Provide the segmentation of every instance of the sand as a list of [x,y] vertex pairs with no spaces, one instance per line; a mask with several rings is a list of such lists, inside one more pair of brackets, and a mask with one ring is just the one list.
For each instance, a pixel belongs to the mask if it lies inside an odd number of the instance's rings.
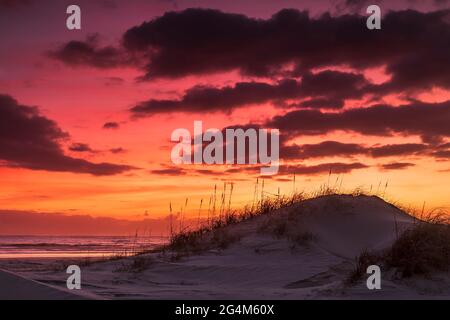
[[0,270],[0,300],[70,300],[83,299],[83,297],[59,288],[54,287],[28,279],[19,275],[8,271]]
[[[400,280],[388,272],[382,274],[382,290],[368,290],[364,279],[352,286],[345,285],[345,281],[354,266],[355,259],[364,249],[381,250],[390,246],[400,233],[414,225],[415,219],[397,208],[376,197],[358,196],[327,196],[306,201],[297,206],[248,220],[225,228],[224,233],[240,239],[225,249],[211,249],[176,259],[171,254],[151,253],[139,257],[96,263],[82,268],[82,280],[83,292],[107,299],[398,299],[450,299],[450,279],[448,274],[436,274],[425,279],[419,278]],[[297,243],[264,230],[264,226],[275,226],[286,221],[289,232],[314,235],[313,240]],[[32,270],[23,273],[28,277],[57,286],[64,287],[66,276],[64,272],[45,271],[37,272]],[[46,296],[63,297],[59,293],[31,282],[25,282],[23,289],[17,291],[17,296],[25,296],[29,285],[31,296],[38,297],[41,293]],[[12,280],[8,291],[14,291],[16,280]],[[133,267],[136,263],[140,266],[144,260],[143,267]],[[2,287],[0,295],[6,295]]]

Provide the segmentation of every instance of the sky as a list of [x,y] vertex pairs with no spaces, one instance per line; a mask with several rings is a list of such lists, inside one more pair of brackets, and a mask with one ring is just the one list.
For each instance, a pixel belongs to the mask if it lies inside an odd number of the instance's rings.
[[[279,193],[288,195],[295,191],[313,192],[325,184],[340,187],[343,192],[358,189],[382,193],[393,201],[416,208],[449,207],[450,141],[450,2],[443,0],[417,1],[371,1],[382,9],[381,31],[366,29],[368,2],[355,0],[283,1],[93,0],[88,1],[22,0],[0,0],[0,212],[52,213],[135,220],[166,217],[169,213],[183,211],[190,217],[206,216],[208,203],[215,188],[233,190],[231,205],[237,208],[253,202],[259,167],[246,165],[174,165],[170,157],[173,144],[169,139],[173,130],[183,127],[193,132],[193,121],[202,120],[204,128],[271,128],[280,130],[280,169],[278,174],[264,179],[266,196]],[[81,8],[81,30],[68,30],[66,8],[75,3]]]

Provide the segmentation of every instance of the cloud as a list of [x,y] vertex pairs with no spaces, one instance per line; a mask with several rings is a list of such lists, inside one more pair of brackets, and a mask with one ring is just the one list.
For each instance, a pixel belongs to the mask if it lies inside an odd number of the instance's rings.
[[[374,101],[390,93],[411,93],[435,87],[450,88],[450,66],[447,62],[450,52],[450,44],[445,39],[450,38],[449,19],[450,9],[424,13],[411,10],[387,12],[383,18],[383,30],[368,33],[365,27],[365,17],[356,14],[336,16],[324,15],[313,18],[306,12],[290,9],[282,10],[265,20],[208,9],[188,9],[180,12],[170,12],[126,31],[121,44],[116,46],[101,46],[98,35],[89,36],[86,41],[71,41],[50,54],[55,58],[73,66],[88,65],[100,68],[131,66],[143,68],[144,79],[163,77],[173,78],[191,75],[239,70],[244,75],[265,77],[282,76],[272,83],[258,81],[240,82],[225,87],[195,86],[189,89],[178,99],[150,99],[139,103],[129,110],[133,117],[151,116],[155,114],[183,112],[188,113],[218,112],[229,113],[240,107],[268,103],[296,110],[268,121],[267,125],[287,131],[289,135],[318,134],[341,130],[373,135],[422,135],[426,141],[439,139],[449,133],[444,119],[448,119],[448,104],[435,105],[413,102],[407,106],[396,107],[381,105],[335,113],[324,113],[326,109],[343,109],[347,99],[361,99],[367,94],[373,95]],[[383,67],[391,79],[381,84],[370,84],[361,73],[368,67]],[[323,71],[313,73],[313,69],[346,64],[355,72]],[[118,124],[112,122],[104,125],[104,129],[118,129]],[[346,6],[359,6],[360,1],[347,1]],[[382,151],[373,149],[373,156]],[[443,156],[442,151],[435,156]]]
[[82,143],[74,143],[69,146],[69,150],[73,152],[79,152],[81,153],[85,152],[94,153],[98,151],[93,150],[88,144]]
[[[199,169],[195,167],[180,167],[172,166],[174,167],[167,166],[162,169],[151,170],[150,173],[157,175],[179,176],[180,175],[193,175],[226,176],[243,173],[249,174],[260,175],[260,171],[261,165],[234,165],[230,168],[220,167],[214,167],[218,170],[210,169]],[[368,168],[369,166],[358,162],[350,163],[333,162],[331,163],[325,163],[314,165],[300,165],[302,164],[289,165],[285,164],[280,166],[277,176],[281,176],[294,174],[301,175],[317,175],[331,172],[334,173],[348,173],[354,170]]]
[[410,167],[414,166],[416,165],[412,163],[408,163],[394,162],[395,163],[382,164],[380,167],[385,170],[397,170],[406,169]]
[[282,145],[280,148],[280,157],[283,159],[297,159],[318,158],[334,156],[348,156],[366,153],[368,151],[365,147],[358,144],[348,143],[343,143],[335,141],[326,141],[316,144],[290,145]]
[[187,171],[182,168],[178,167],[166,167],[168,168],[159,169],[155,169],[150,171],[150,173],[158,175],[166,175],[170,176],[185,175]]
[[214,169],[200,169],[197,167],[182,167],[163,165],[163,168],[159,169],[150,170],[150,173],[156,175],[173,176],[188,175],[192,176],[193,175],[200,175],[219,176],[226,175],[228,172],[218,169],[217,165]]
[[265,123],[266,127],[276,128],[283,132],[291,137],[299,135],[314,135],[323,134],[339,130],[350,132],[354,132],[366,135],[389,136],[394,134],[407,135],[417,135],[450,136],[450,126],[448,126],[450,119],[450,101],[432,104],[417,102],[396,107],[387,105],[378,105],[366,108],[360,108],[350,109],[337,113],[327,113],[316,110],[297,110],[289,112],[284,115],[276,116]]
[[423,134],[421,137],[421,140],[425,143],[432,145],[437,145],[443,143],[444,140],[443,137],[434,135],[427,134]]
[[116,147],[118,148],[111,148],[109,151],[114,154],[119,154],[126,153],[127,151],[127,150],[121,147]]
[[233,109],[242,106],[260,103],[264,103],[276,99],[283,99],[295,97],[300,94],[299,85],[296,80],[285,80],[275,84],[271,84],[259,82],[240,82],[232,86],[220,88],[197,86],[188,90],[180,100],[150,100],[139,104],[130,110],[135,115],[150,115],[159,113],[182,112],[201,112],[205,111],[216,112],[229,112]]
[[437,158],[442,159],[450,159],[450,150],[441,150],[439,151],[433,152],[432,155]]
[[114,68],[122,66],[131,65],[132,63],[123,51],[112,46],[106,46],[100,47],[99,42],[99,36],[96,34],[88,36],[87,41],[79,41],[73,40],[61,46],[56,50],[49,52],[49,56],[66,64],[72,66],[77,66],[88,65],[103,69],[110,68]]
[[370,152],[373,157],[384,157],[395,156],[408,155],[423,154],[429,149],[428,145],[412,143],[406,143],[404,144],[396,144],[386,145],[378,147],[374,147],[370,149]]
[[287,160],[302,160],[312,158],[341,157],[350,157],[360,155],[376,158],[385,157],[418,156],[429,156],[441,158],[450,157],[449,150],[447,150],[446,144],[440,146],[436,146],[424,144],[411,143],[368,146],[352,143],[345,143],[334,141],[325,141],[317,144],[306,144],[300,145],[294,144],[292,145],[282,144],[280,148],[280,158]]
[[342,100],[352,98],[360,98],[366,91],[369,86],[369,83],[362,74],[347,72],[334,71],[330,70],[326,70],[315,74],[308,72],[302,75],[301,88],[303,95],[308,96],[313,96],[317,99],[319,97],[324,99],[341,101]]
[[107,122],[103,125],[103,129],[119,129],[120,127],[119,123],[115,122]]
[[[292,9],[284,9],[265,20],[207,9],[189,9],[179,12],[171,12],[132,28],[125,33],[123,39],[124,46],[131,52],[145,52],[151,56],[146,68],[146,77],[179,77],[188,75],[239,70],[244,74],[255,76],[269,76],[283,71],[282,65],[294,64],[299,71],[330,65],[347,65],[359,69],[375,66],[387,65],[394,77],[406,79],[406,74],[425,75],[433,73],[448,80],[448,76],[435,69],[433,58],[449,56],[449,46],[445,39],[450,37],[450,29],[446,18],[450,10],[423,13],[411,10],[389,12],[383,16],[383,29],[378,32],[368,33],[365,24],[366,16],[352,15],[332,16],[325,14],[317,18],[311,18],[308,13]],[[416,64],[417,70],[402,68],[401,61],[410,61]],[[428,85],[418,77],[413,81]]]
[[313,109],[339,109],[344,107],[344,100],[340,98],[329,99],[325,98],[315,98],[297,103],[292,104],[288,107],[293,107],[298,109],[302,108]]
[[359,98],[368,92],[369,84],[363,75],[352,73],[326,70],[315,74],[308,73],[302,77],[301,82],[294,79],[284,79],[272,84],[261,82],[239,82],[233,85],[220,88],[205,86],[196,86],[186,91],[181,99],[171,100],[158,100],[152,99],[141,103],[130,110],[136,116],[143,116],[161,113],[184,112],[221,112],[228,113],[236,108],[255,104],[259,104],[289,99],[316,97],[295,105],[290,105],[290,107],[328,108],[334,109],[343,107],[345,99],[354,98]]
[[[272,77],[276,75],[295,76],[307,74],[310,70],[328,66],[345,65],[358,70],[364,70],[370,67],[385,67],[392,80],[378,87],[379,93],[397,90],[408,90],[427,89],[432,86],[449,87],[450,75],[447,59],[450,54],[449,8],[433,12],[421,12],[410,10],[387,12],[383,17],[383,29],[376,32],[367,32],[365,25],[366,16],[354,14],[332,16],[328,13],[312,18],[308,12],[291,9],[283,9],[267,19],[260,19],[209,9],[196,9],[192,8],[177,12],[170,12],[131,28],[124,33],[122,42],[115,47],[99,45],[96,37],[83,41],[71,41],[54,52],[54,57],[70,65],[85,65],[102,68],[132,65],[141,69],[144,73],[143,80],[163,77],[174,78],[192,75],[217,73],[238,70],[241,74],[259,77]],[[350,6],[361,1],[347,1]]]
[[69,138],[68,134],[61,130],[55,122],[40,114],[37,108],[19,104],[16,100],[7,95],[0,95],[0,160],[3,160],[4,165],[25,168],[35,170],[41,170],[62,172],[85,173],[98,176],[119,174],[134,169],[133,167],[126,165],[121,165],[109,163],[93,163],[83,159],[75,158],[65,155],[61,147],[60,143]]
[[[434,87],[450,88],[450,64],[447,62],[450,55],[450,45],[442,43],[440,46],[438,45],[431,49],[425,50],[418,50],[407,55],[403,58],[389,64],[386,68],[386,73],[393,75],[389,81],[376,87],[374,91],[383,94],[387,94],[393,92],[400,92],[404,91],[409,92],[428,90]],[[433,33],[439,30],[423,30],[428,34],[433,37]],[[450,29],[450,23],[447,27]]]
[[78,235],[128,235],[133,234],[138,230],[151,230],[158,233],[165,234],[167,233],[170,220],[166,217],[150,219],[148,218],[142,220],[132,221],[127,220],[103,217],[94,217],[87,215],[67,215],[63,213],[54,213],[2,210],[0,212],[0,235],[59,235],[63,234]]
[[281,166],[280,171],[280,175],[288,175],[292,174],[301,175],[314,175],[332,172],[335,174],[348,173],[354,170],[368,168],[369,166],[358,162],[352,163],[344,163],[337,162],[333,163],[323,163],[321,164],[308,166],[304,165],[289,165]]

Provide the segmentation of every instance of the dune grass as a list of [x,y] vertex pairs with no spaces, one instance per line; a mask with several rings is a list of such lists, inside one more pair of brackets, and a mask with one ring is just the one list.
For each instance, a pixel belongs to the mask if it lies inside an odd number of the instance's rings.
[[402,277],[410,277],[414,275],[425,275],[429,274],[433,271],[441,271],[445,272],[450,270],[450,226],[446,224],[434,223],[427,222],[418,224],[414,228],[405,231],[387,252],[384,257],[385,264],[389,268],[395,268],[401,273]]
[[418,222],[411,228],[403,232],[391,247],[381,252],[376,252],[364,251],[356,258],[355,267],[348,277],[347,282],[353,284],[364,276],[369,265],[378,265],[386,270],[395,270],[398,275],[402,278],[409,278],[415,276],[427,276],[434,272],[450,272],[450,225],[444,215],[439,215],[439,217],[433,216],[431,220]]
[[345,282],[349,285],[352,285],[358,282],[366,273],[367,268],[371,265],[379,265],[383,262],[383,257],[381,254],[368,250],[364,250],[356,259],[354,269],[350,273],[348,277]]
[[131,257],[128,259],[122,260],[122,263],[113,271],[117,272],[121,272],[136,273],[142,272],[149,268],[152,262],[152,260],[150,257],[139,255]]
[[173,251],[196,252],[212,248],[225,249],[233,243],[239,241],[239,237],[228,232],[225,227],[239,223],[261,215],[272,213],[282,208],[291,206],[296,203],[303,201],[305,198],[303,193],[297,193],[289,197],[282,196],[272,197],[267,197],[250,206],[246,206],[241,210],[233,210],[229,209],[214,217],[210,217],[204,224],[193,230],[185,229],[171,235],[169,244],[165,248]]

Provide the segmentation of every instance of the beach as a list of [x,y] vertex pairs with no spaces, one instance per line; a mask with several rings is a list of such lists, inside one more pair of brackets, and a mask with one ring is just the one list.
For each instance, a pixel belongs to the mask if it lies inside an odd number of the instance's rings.
[[[64,289],[67,277],[65,268],[70,264],[80,263],[82,288],[76,294],[105,299],[320,299],[450,299],[450,278],[448,273],[436,272],[427,275],[402,278],[396,270],[382,269],[381,290],[368,290],[365,270],[355,282],[349,283],[349,276],[354,271],[357,257],[366,250],[381,252],[388,249],[396,240],[399,234],[415,226],[416,219],[378,197],[356,196],[326,196],[304,201],[300,204],[222,227],[195,244],[196,248],[189,251],[183,249],[154,251],[130,257],[86,260],[66,259],[2,260],[0,265],[41,283]],[[25,291],[29,285],[31,297],[41,296],[46,298],[66,296],[45,288],[37,289],[33,282],[25,282]],[[23,281],[14,277],[8,281],[10,290]]]
[[0,300],[70,300],[89,299],[86,295],[84,296],[70,292],[61,288],[54,287],[26,278],[14,273],[0,269]]

